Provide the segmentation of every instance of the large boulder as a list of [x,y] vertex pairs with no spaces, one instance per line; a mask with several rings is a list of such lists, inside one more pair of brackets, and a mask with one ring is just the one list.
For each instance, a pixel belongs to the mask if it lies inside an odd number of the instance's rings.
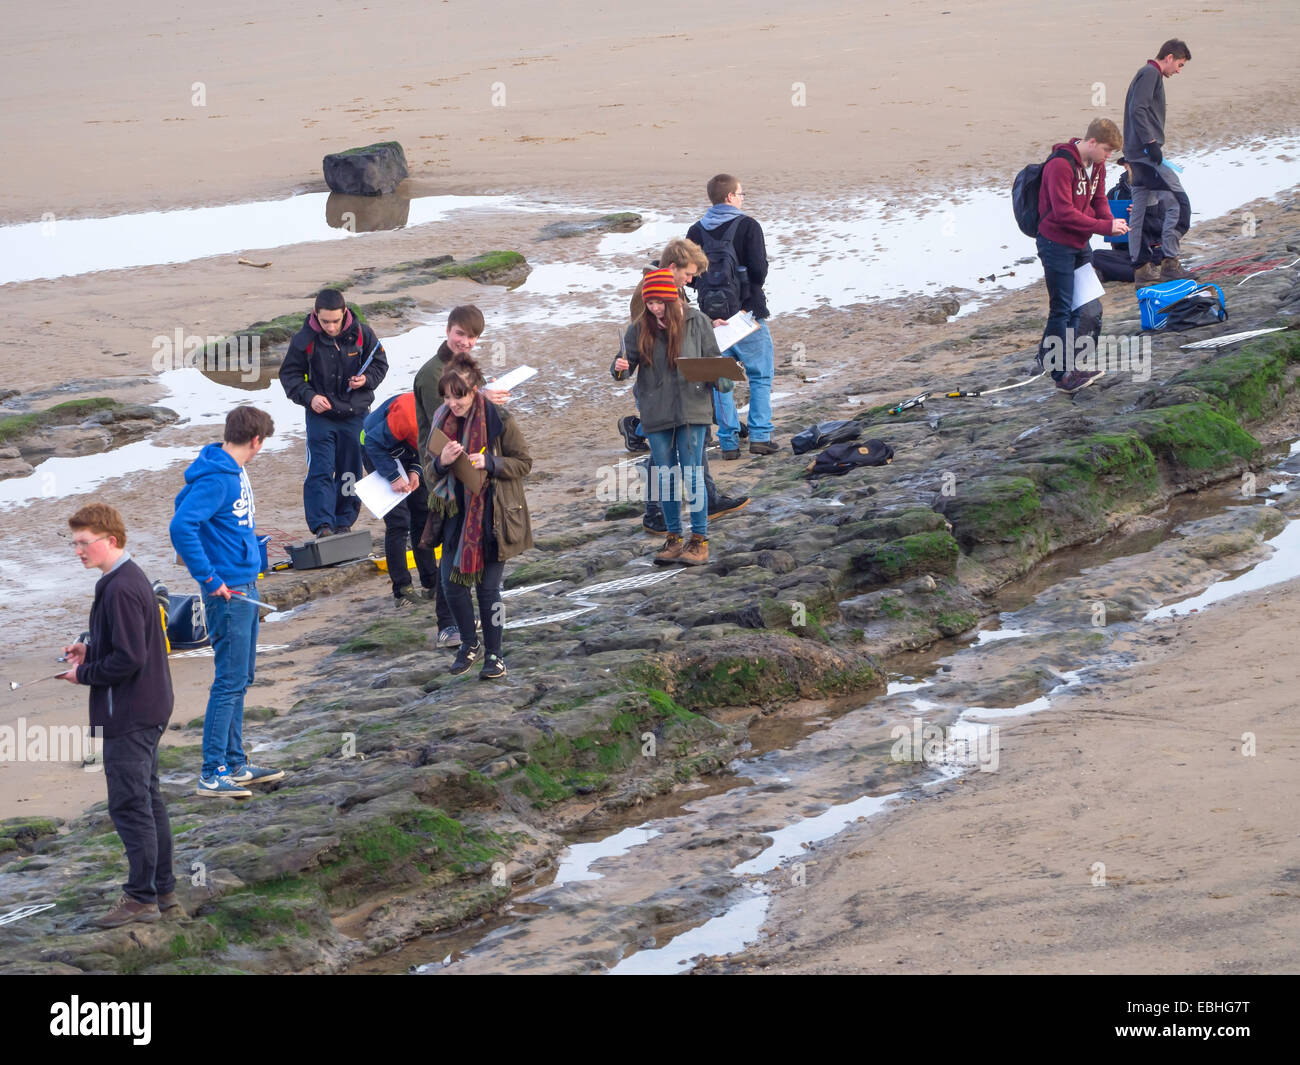
[[374,196],[392,193],[409,173],[403,149],[398,142],[382,142],[325,156],[323,160],[324,178],[331,191],[348,195]]

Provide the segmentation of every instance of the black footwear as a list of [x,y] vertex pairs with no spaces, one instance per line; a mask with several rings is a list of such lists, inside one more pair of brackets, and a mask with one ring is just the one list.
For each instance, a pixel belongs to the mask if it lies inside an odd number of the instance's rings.
[[738,511],[747,505],[750,497],[730,497],[720,495],[710,504],[707,515],[710,520]]
[[666,522],[662,510],[659,510],[651,514],[646,515],[643,519],[643,529],[648,533],[655,535],[664,535],[667,531]]
[[487,680],[503,678],[507,675],[506,667],[501,657],[490,653],[486,658],[482,669],[479,675],[479,680]]
[[313,533],[313,536],[318,539],[324,538],[333,535],[334,531],[329,525],[322,525],[315,529]]
[[352,525],[344,526],[337,527],[334,531],[334,535],[346,535],[352,531]]
[[1068,373],[1056,383],[1056,387],[1066,394],[1071,396],[1094,383],[1104,375],[1105,371],[1073,371]]
[[739,448],[733,449],[723,449],[721,452],[721,457],[725,460],[729,461],[741,459],[741,452]]
[[749,435],[747,420],[741,422],[739,428],[739,437],[743,439],[747,439]]
[[482,651],[482,643],[477,643],[471,647],[463,643],[460,648],[449,670],[452,675],[461,675],[469,671],[472,665],[478,658]]
[[422,604],[428,601],[421,594],[415,590],[411,584],[406,584],[395,591],[394,599],[396,608],[401,609],[412,604]]
[[639,417],[635,415],[630,415],[619,419],[618,428],[624,440],[626,449],[630,452],[645,452],[650,450],[647,439],[636,432],[636,427],[639,422]]
[[749,452],[756,455],[769,455],[778,453],[780,449],[770,441],[750,441]]

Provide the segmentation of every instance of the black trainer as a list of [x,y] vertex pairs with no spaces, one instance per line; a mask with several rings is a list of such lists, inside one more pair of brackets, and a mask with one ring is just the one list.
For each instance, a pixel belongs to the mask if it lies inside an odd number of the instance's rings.
[[732,497],[720,495],[710,502],[708,510],[708,517],[710,521],[737,511],[746,506],[749,501],[749,497]]
[[313,536],[318,539],[325,538],[333,535],[334,531],[330,525],[321,525],[313,531]]
[[655,535],[664,535],[667,531],[666,522],[661,508],[651,514],[647,514],[643,519],[643,529],[648,533]]
[[487,680],[503,678],[508,674],[503,660],[500,656],[493,654],[488,654],[479,675],[479,680]]
[[455,675],[461,675],[469,671],[472,665],[478,658],[482,651],[482,643],[477,643],[471,647],[463,642],[450,668],[450,674]]
[[629,415],[620,419],[618,425],[619,431],[625,442],[626,450],[634,453],[650,451],[647,439],[636,432],[636,427],[640,419],[635,415]]

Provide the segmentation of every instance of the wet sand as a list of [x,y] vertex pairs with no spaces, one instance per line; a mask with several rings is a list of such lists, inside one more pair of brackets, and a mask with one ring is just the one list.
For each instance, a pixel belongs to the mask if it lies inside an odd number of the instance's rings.
[[721,966],[726,972],[1291,974],[1300,971],[1300,848],[1294,818],[1300,731],[1294,712],[1294,660],[1267,649],[1288,646],[1300,633],[1300,581],[1293,581],[1143,630],[1130,641],[1139,661],[1027,718],[1000,720],[1000,761],[996,772],[975,772],[857,825],[808,852],[802,888],[775,877],[764,940]]

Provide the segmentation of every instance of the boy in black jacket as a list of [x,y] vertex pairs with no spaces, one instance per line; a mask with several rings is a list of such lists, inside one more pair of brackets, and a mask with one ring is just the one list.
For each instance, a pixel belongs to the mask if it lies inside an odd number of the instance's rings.
[[360,436],[375,390],[387,375],[387,357],[373,330],[356,319],[337,289],[322,289],[316,298],[313,312],[292,340],[278,375],[288,397],[306,409],[308,472],[303,491],[306,524],[316,537],[349,532],[361,509],[354,485],[363,475]]
[[169,909],[180,915],[172,864],[172,834],[158,779],[158,746],[173,709],[173,694],[159,609],[150,582],[125,550],[126,534],[121,515],[110,505],[95,503],[82,507],[69,520],[73,546],[85,567],[101,570],[90,615],[90,641],[63,648],[72,668],[62,675],[65,680],[90,686],[90,723],[103,735],[103,757],[109,813],[126,850],[129,872],[122,897],[110,912],[95,922],[102,927],[114,927],[134,921],[153,922]]

